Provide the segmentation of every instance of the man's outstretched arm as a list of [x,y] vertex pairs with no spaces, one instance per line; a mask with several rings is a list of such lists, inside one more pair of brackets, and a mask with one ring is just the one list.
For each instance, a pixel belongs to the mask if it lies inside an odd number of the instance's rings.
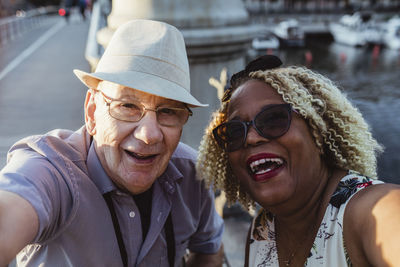
[[39,223],[37,215],[34,208],[32,207],[30,203],[20,196],[16,194],[0,190],[0,267],[7,266],[13,259],[18,252],[33,240],[38,231]]

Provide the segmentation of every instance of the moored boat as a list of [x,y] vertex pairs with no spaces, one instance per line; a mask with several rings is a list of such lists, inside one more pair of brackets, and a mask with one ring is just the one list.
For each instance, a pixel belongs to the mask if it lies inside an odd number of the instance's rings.
[[386,23],[384,27],[382,36],[384,45],[388,48],[393,49],[400,49],[400,17],[397,16],[392,18]]
[[275,28],[272,33],[279,39],[280,46],[283,47],[301,47],[305,45],[304,34],[304,32],[300,25],[298,21],[294,19],[288,19],[290,20],[285,20],[280,22]]
[[330,23],[329,27],[332,35],[335,41],[339,43],[351,46],[364,46],[370,44],[382,44],[382,37],[380,29],[378,25],[372,18],[372,14],[367,12],[361,13],[362,12],[357,12],[352,15],[346,15],[342,16],[338,22],[334,22]]
[[256,37],[252,40],[252,48],[256,50],[276,49],[280,48],[279,47],[279,42],[278,38],[273,35],[272,33],[268,32],[261,34]]

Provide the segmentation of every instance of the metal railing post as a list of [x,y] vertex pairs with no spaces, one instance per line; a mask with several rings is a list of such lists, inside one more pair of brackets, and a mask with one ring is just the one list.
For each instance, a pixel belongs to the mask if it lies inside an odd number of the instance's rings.
[[0,18],[0,44],[3,45],[8,42],[20,36],[26,32],[36,27],[44,25],[51,14],[55,14],[57,11],[57,7],[53,6],[48,7],[44,7],[31,10],[17,16],[11,16],[3,18]]

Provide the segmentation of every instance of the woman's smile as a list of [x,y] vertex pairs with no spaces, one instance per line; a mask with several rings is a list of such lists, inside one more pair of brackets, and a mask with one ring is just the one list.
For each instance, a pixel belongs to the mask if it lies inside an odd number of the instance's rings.
[[248,158],[247,163],[248,168],[251,175],[254,181],[261,182],[265,181],[276,176],[283,168],[285,164],[284,159],[274,154],[266,153],[259,153],[261,154],[254,155]]

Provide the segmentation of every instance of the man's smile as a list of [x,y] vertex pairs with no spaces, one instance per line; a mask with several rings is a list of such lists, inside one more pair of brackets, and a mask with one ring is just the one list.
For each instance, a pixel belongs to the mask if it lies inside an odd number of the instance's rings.
[[142,161],[151,161],[155,159],[158,154],[142,154],[133,152],[128,150],[124,150],[129,156],[134,158],[134,159]]

